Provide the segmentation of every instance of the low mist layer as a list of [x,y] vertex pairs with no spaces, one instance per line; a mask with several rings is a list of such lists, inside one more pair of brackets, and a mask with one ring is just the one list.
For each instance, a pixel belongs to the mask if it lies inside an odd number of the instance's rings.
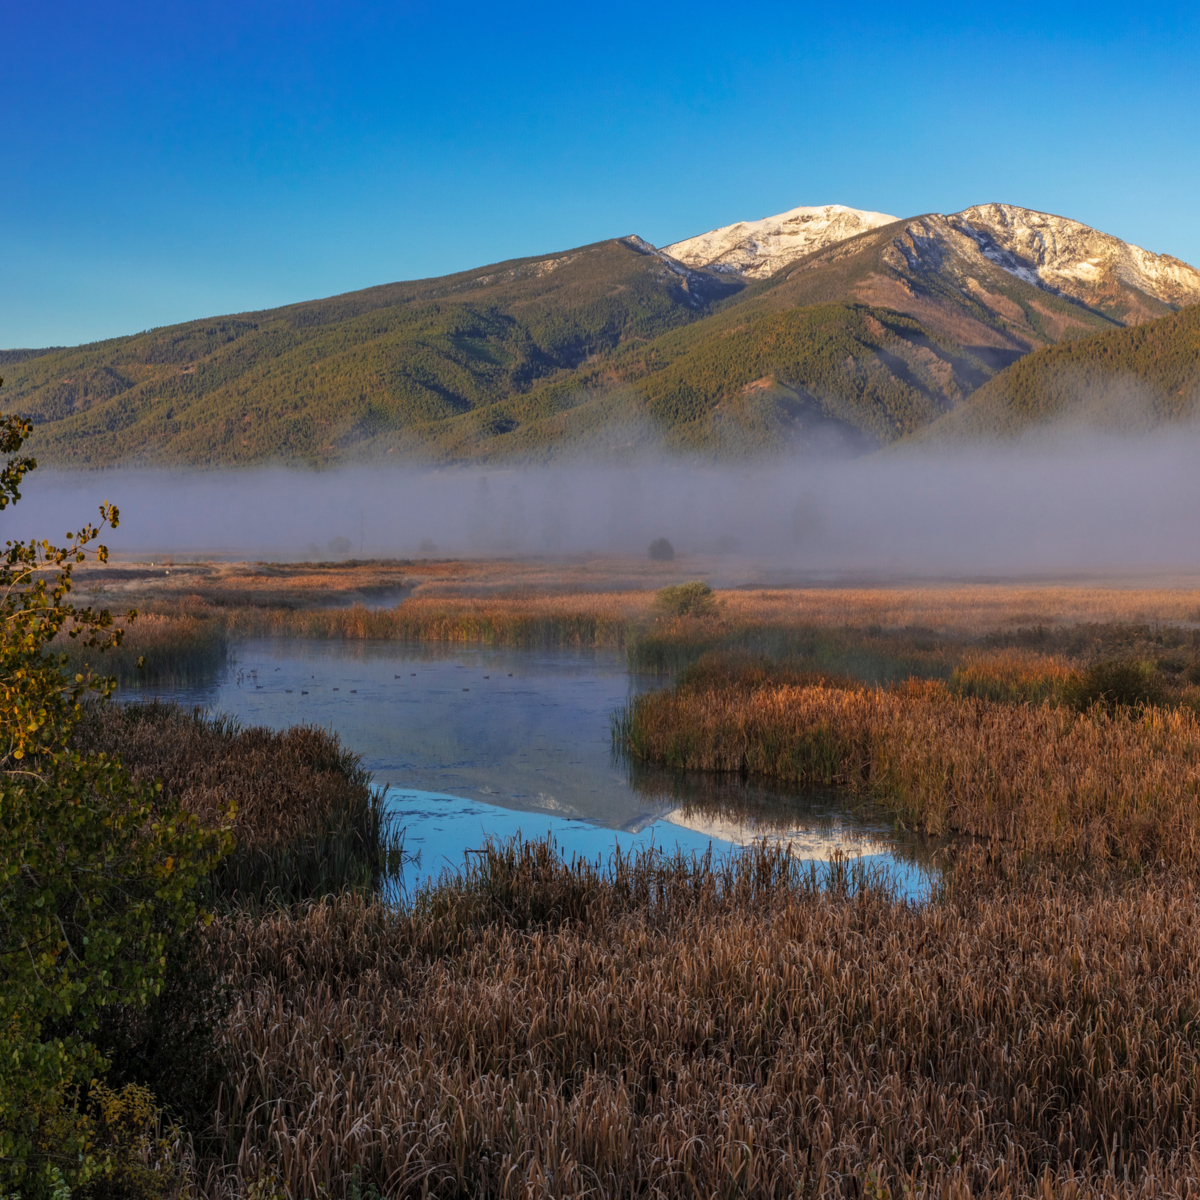
[[646,554],[652,539],[667,539],[678,558],[716,554],[796,574],[855,571],[909,575],[1200,567],[1200,435],[1176,429],[1139,440],[1095,440],[1055,449],[1021,443],[907,451],[849,461],[800,461],[733,467],[665,460],[615,468],[574,464],[514,469],[364,468],[324,473],[299,471],[34,473],[26,481],[21,505],[0,515],[4,537],[58,537],[94,516],[102,500],[119,505],[122,524],[105,539],[118,555],[311,559],[364,557]]

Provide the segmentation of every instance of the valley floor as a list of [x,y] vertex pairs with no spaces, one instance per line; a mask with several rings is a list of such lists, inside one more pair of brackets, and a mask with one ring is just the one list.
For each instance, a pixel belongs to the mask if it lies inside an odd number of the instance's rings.
[[635,619],[653,613],[655,590],[690,579],[706,580],[717,590],[724,619],[920,627],[944,634],[979,634],[1009,626],[1120,622],[1200,624],[1200,571],[1122,573],[1064,578],[1028,577],[982,580],[887,577],[813,577],[760,563],[697,555],[667,563],[617,556],[584,556],[556,559],[351,560],[339,562],[111,561],[106,565],[87,564],[78,568],[76,590],[89,600],[121,608],[135,605],[165,614],[246,608],[304,610],[362,605],[377,610],[405,601],[439,601],[455,608],[486,603],[514,612],[551,605],[579,613],[605,611]]

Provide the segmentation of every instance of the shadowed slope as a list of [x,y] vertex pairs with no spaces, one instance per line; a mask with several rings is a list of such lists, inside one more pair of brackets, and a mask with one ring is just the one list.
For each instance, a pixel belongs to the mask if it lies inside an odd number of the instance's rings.
[[1012,365],[973,395],[966,405],[929,427],[927,437],[974,436],[1017,433],[1041,424],[1066,421],[1112,432],[1132,432],[1194,417],[1200,409],[1200,304],[1154,321],[1046,348]]

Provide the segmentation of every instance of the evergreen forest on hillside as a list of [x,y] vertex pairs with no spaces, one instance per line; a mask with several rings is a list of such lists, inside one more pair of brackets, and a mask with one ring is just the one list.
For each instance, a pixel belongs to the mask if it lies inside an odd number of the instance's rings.
[[967,404],[930,430],[931,434],[1011,434],[1044,423],[1069,420],[1116,432],[1132,432],[1195,416],[1200,398],[1200,306],[1191,306],[1158,320],[1045,348],[1017,362],[978,391]]

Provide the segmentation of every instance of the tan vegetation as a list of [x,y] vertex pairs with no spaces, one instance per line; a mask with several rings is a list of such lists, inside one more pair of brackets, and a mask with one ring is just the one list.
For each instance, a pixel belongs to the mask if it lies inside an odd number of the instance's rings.
[[172,565],[131,563],[79,570],[77,589],[120,607],[134,606],[168,614],[215,615],[226,609],[263,608],[295,610],[364,604],[383,607],[433,598],[454,606],[497,604],[508,610],[555,600],[562,610],[594,611],[600,606],[634,620],[652,616],[656,589],[693,580],[707,580],[714,588],[722,622],[872,627],[890,631],[918,628],[941,635],[976,637],[997,630],[1039,626],[1061,628],[1084,624],[1200,624],[1200,579],[1194,575],[1134,577],[1116,581],[962,584],[951,582],[916,585],[893,583],[835,586],[770,585],[756,564],[691,554],[668,564],[622,558],[517,560],[381,561],[335,563],[180,563]]
[[49,647],[53,653],[67,655],[67,670],[71,673],[93,670],[97,675],[114,676],[121,684],[164,685],[186,685],[207,679],[227,661],[228,639],[222,625],[205,617],[186,614],[142,613],[134,622],[124,622],[124,636],[120,645],[98,652],[70,639],[69,633],[61,633]]
[[1189,707],[1200,679],[1200,590],[1170,587],[685,588],[707,574],[685,560],[668,568],[639,564],[608,588],[597,564],[405,564],[401,605],[345,604],[378,564],[328,568],[341,602],[293,585],[327,568],[249,569],[240,599],[229,571],[145,597],[159,622],[144,627],[168,647],[170,630],[245,635],[627,646],[632,662],[687,670],[673,687],[638,697],[615,732],[646,762],[848,787],[922,829],[972,835],[943,851],[953,868],[927,904],[909,904],[840,861],[819,878],[765,845],[730,863],[640,860],[565,864],[547,843],[493,847],[466,871],[396,908],[369,891],[396,848],[351,756],[316,730],[244,731],[149,705],[99,717],[88,735],[206,816],[237,800],[239,849],[217,884],[230,903],[204,935],[204,967],[228,992],[205,1062],[216,1077],[210,1092],[192,1088],[193,1186],[206,1200],[458,1196],[1152,1197],[1193,1195],[1200,1172],[1200,1052],[1194,996],[1200,953],[1195,886],[1200,862],[1200,717]]
[[279,733],[260,727],[241,729],[233,720],[187,712],[169,704],[92,707],[75,733],[72,747],[85,753],[102,752],[120,756],[136,782],[162,781],[164,795],[211,827],[233,812],[234,851],[219,864],[212,884],[217,894],[228,902],[299,899],[350,889],[370,891],[382,876],[399,866],[399,844],[359,756],[343,747],[335,734],[310,726],[295,726]]
[[280,636],[361,640],[438,641],[520,646],[569,645],[623,647],[630,623],[610,597],[603,595],[567,604],[553,597],[483,601],[416,598],[394,608],[373,610],[362,606],[342,609],[287,610],[279,609],[242,609],[226,614],[221,623],[229,636]]
[[743,682],[705,672],[677,687],[636,696],[620,720],[617,733],[638,758],[678,768],[738,772],[802,784],[834,784],[873,798],[909,824],[934,832],[967,834],[1022,849],[1086,860],[1120,858],[1148,864],[1164,859],[1192,872],[1200,868],[1200,719],[1189,707],[1094,707],[1083,713],[1052,704],[1006,704],[955,694],[937,681],[911,682],[891,690],[852,683],[758,681],[752,672]]
[[[178,564],[151,570],[144,564],[90,572],[82,587],[89,599],[143,609],[118,657],[72,656],[72,669],[85,662],[126,682],[184,683],[224,662],[229,638],[255,636],[625,647],[636,670],[676,671],[711,650],[751,652],[874,681],[955,677],[959,688],[1000,699],[1015,688],[1036,699],[1012,672],[1039,673],[1047,695],[1058,697],[1066,674],[1104,658],[1144,660],[1167,673],[1167,692],[1178,692],[1191,661],[1200,658],[1200,581],[1189,578],[1155,581],[1162,586],[960,585],[760,588],[746,585],[755,570],[716,559],[662,565],[643,560],[600,559],[569,561],[354,562],[335,564]],[[737,587],[713,587],[702,580],[723,574],[741,582]],[[132,667],[139,655],[147,659],[144,673]],[[680,603],[694,593],[700,603]]]
[[229,1075],[218,1106],[224,1165],[210,1165],[204,1189],[212,1197],[278,1190],[289,1196],[347,1195],[354,1179],[389,1196],[1140,1197],[1190,1195],[1200,1166],[1200,1060],[1193,1008],[1200,932],[1193,889],[1167,877],[1120,889],[1040,879],[913,907],[834,868],[831,888],[766,851],[724,868],[640,859],[604,875],[585,865],[564,866],[545,844],[492,852],[462,885],[430,893],[410,912],[350,898],[260,919],[228,918],[211,931],[212,950],[237,996],[224,1033]]
[[949,682],[951,690],[962,695],[1009,702],[1047,701],[1068,702],[1079,674],[1071,660],[1059,655],[1047,655],[1017,648],[1006,648],[998,651],[968,653],[954,669]]

